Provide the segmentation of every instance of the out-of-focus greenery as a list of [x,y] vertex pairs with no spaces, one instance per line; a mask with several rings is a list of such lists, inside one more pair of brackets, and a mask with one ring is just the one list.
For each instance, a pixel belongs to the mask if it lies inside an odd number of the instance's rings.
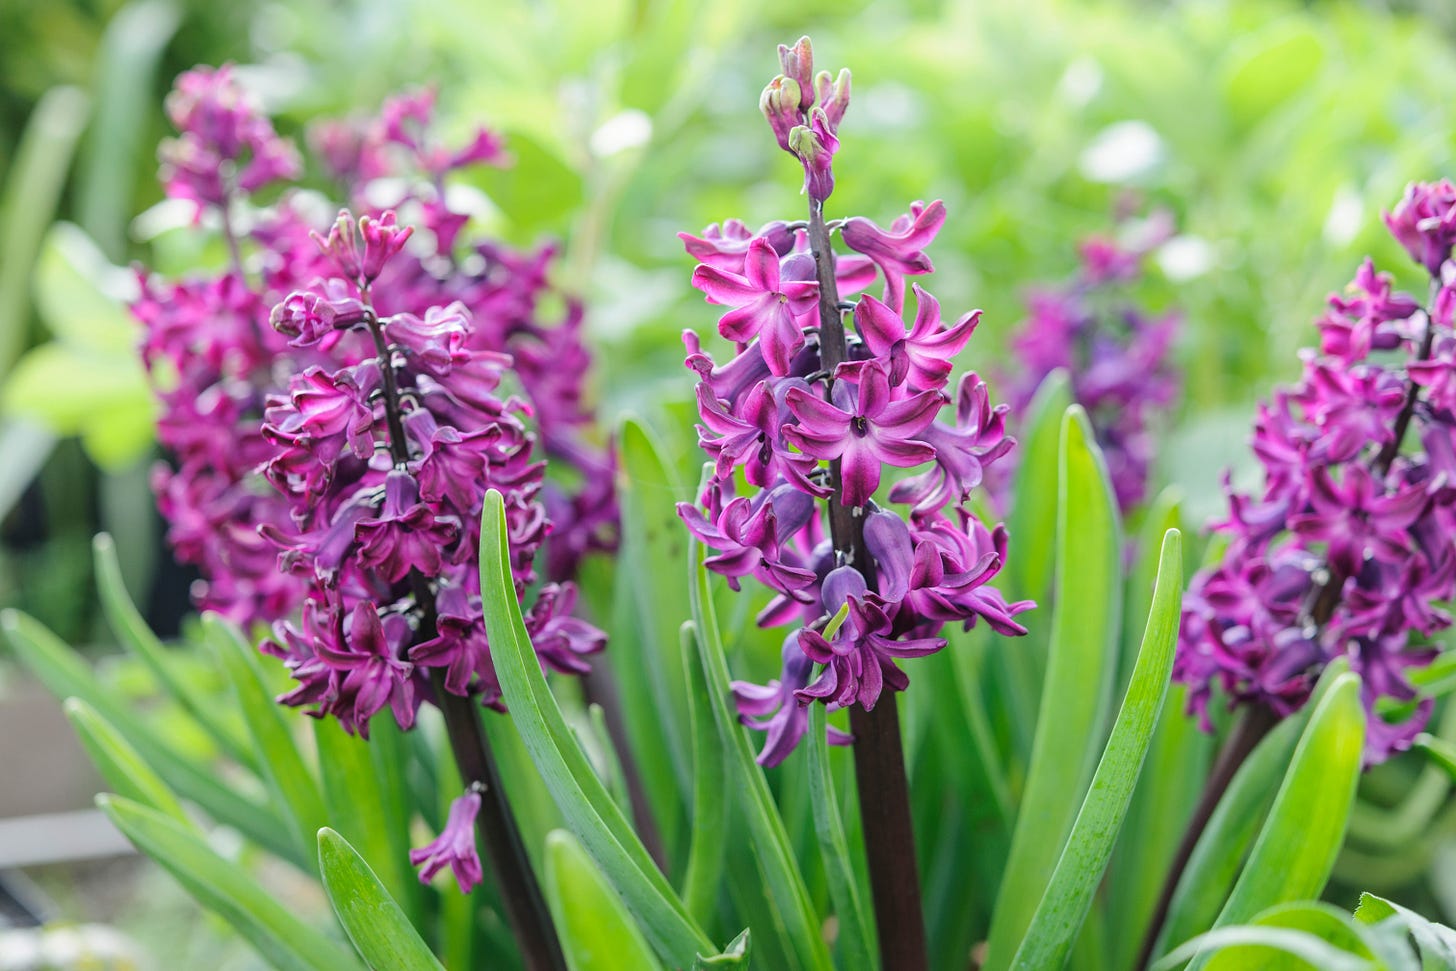
[[[195,63],[231,60],[294,136],[316,116],[373,110],[392,90],[436,83],[449,126],[495,125],[506,133],[516,166],[471,174],[485,228],[520,243],[554,235],[566,245],[562,276],[587,299],[604,425],[629,411],[653,416],[685,473],[692,463],[689,377],[682,367],[681,329],[706,329],[714,316],[686,284],[692,266],[674,235],[734,216],[753,224],[803,213],[789,160],[750,108],[776,68],[772,45],[811,33],[822,67],[853,66],[856,81],[829,216],[864,215],[886,224],[916,198],[945,198],[951,216],[934,249],[936,292],[948,310],[986,309],[967,365],[992,375],[1010,366],[999,349],[1020,315],[1024,287],[1069,272],[1077,238],[1107,228],[1123,198],[1173,212],[1181,237],[1164,251],[1153,302],[1180,307],[1187,321],[1177,353],[1188,374],[1184,403],[1166,428],[1162,475],[1183,488],[1187,521],[1196,525],[1217,503],[1219,470],[1240,463],[1253,400],[1293,372],[1325,293],[1342,285],[1367,251],[1408,285],[1417,277],[1378,222],[1407,181],[1448,175],[1456,139],[1456,20],[1443,2],[1196,0],[1173,4],[1071,0],[680,4],[658,0],[274,2],[254,6],[156,0],[0,4],[0,419],[0,605],[18,605],[73,641],[94,630],[88,542],[99,524],[118,534],[131,589],[145,590],[155,569],[156,532],[144,475],[152,456],[124,319],[102,307],[117,278],[99,267],[138,259],[170,271],[196,260],[155,184],[154,144],[167,132],[160,103],[173,75]],[[1430,856],[1456,852],[1440,807],[1450,781],[1428,770],[1412,803],[1413,768],[1394,765],[1368,778],[1339,877],[1383,892],[1424,881]],[[1456,918],[1456,888],[1438,879],[1426,893],[1447,919]]]

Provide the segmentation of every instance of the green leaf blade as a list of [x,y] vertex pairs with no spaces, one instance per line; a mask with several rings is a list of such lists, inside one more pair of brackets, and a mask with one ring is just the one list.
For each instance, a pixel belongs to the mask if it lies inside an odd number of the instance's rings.
[[1023,971],[1064,966],[1093,901],[1093,895],[1104,874],[1145,759],[1168,692],[1181,617],[1182,571],[1181,534],[1172,528],[1164,536],[1155,590],[1142,643],[1122,708],[1061,857],[1011,965]]
[[322,827],[317,835],[319,869],[325,890],[334,911],[355,949],[373,971],[444,971],[443,967],[421,938],[413,925],[370,867],[349,842],[332,829]]

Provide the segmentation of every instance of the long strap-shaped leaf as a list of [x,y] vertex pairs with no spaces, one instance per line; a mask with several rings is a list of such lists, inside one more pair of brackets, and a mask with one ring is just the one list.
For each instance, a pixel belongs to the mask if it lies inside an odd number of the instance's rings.
[[102,795],[96,801],[114,824],[143,852],[171,873],[200,904],[223,918],[273,966],[281,971],[350,971],[361,967],[352,953],[303,921],[236,864],[219,857],[198,835],[159,812],[123,798]]
[[692,827],[691,843],[683,883],[682,897],[689,911],[695,918],[706,922],[713,916],[722,891],[725,853],[728,830],[728,805],[722,794],[726,791],[727,779],[723,747],[719,741],[703,670],[691,622],[685,622],[680,632],[681,646],[694,745]]
[[289,837],[288,826],[273,808],[241,794],[174,749],[101,683],[75,651],[37,621],[15,610],[0,611],[0,628],[20,659],[58,698],[80,697],[102,715],[145,759],[180,797],[194,802],[218,822],[232,827],[260,846],[303,867],[312,865],[299,857],[297,843]]
[[1094,894],[1110,858],[1167,695],[1179,629],[1182,587],[1181,534],[1170,528],[1163,541],[1155,589],[1141,647],[1119,715],[1061,857],[1011,966],[1025,971],[1062,967],[1092,904]]
[[[1062,425],[1057,526],[1056,600],[1050,651],[1026,784],[1017,818],[1008,864],[992,920],[986,964],[988,971],[1007,969],[1056,866],[1099,753],[1119,653],[1118,634],[1121,605],[1121,540],[1117,509],[1103,459],[1084,410],[1075,405],[1067,409]],[[1020,645],[1006,644],[1004,650],[1014,652]]]
[[701,929],[697,927],[632,830],[630,824],[594,772],[549,690],[522,619],[511,572],[503,500],[499,493],[491,489],[484,503],[480,559],[484,617],[492,655],[505,699],[525,745],[569,825],[641,923],[651,943],[666,963],[684,967],[698,954],[716,950]]
[[322,827],[317,835],[319,869],[325,890],[336,915],[357,952],[374,971],[444,971],[443,967],[419,935],[396,901],[391,897],[367,863],[345,839],[332,829]]
[[[764,878],[766,903],[773,908],[782,929],[784,954],[800,969],[827,969],[831,964],[814,909],[793,853],[783,820],[778,812],[761,768],[756,764],[746,729],[741,725],[733,705],[727,661],[717,621],[701,546],[691,543],[694,582],[691,587],[691,601],[698,644],[715,721],[725,752],[731,788],[739,795],[754,854]],[[763,937],[762,929],[755,929],[756,936]]]
[[811,705],[808,736],[804,741],[807,750],[809,791],[815,830],[824,864],[830,895],[839,924],[838,950],[841,965],[848,968],[873,968],[878,949],[875,939],[873,918],[865,907],[851,859],[838,799],[830,769],[827,736],[827,717],[824,706]]
[[85,749],[104,780],[117,794],[158,811],[190,830],[196,829],[181,805],[166,784],[116,729],[90,705],[78,698],[71,697],[63,703],[64,712]]
[[619,897],[575,838],[564,830],[555,830],[547,835],[545,862],[545,890],[571,971],[613,971],[620,968],[660,971],[662,965],[656,960]]
[[302,856],[311,864],[316,860],[315,835],[326,820],[322,795],[317,781],[304,762],[290,729],[264,678],[258,654],[237,629],[217,614],[207,613],[203,618],[204,635],[226,673],[238,706],[259,756],[260,773],[274,798],[274,804],[287,811],[289,824]]
[[177,676],[169,662],[168,651],[146,623],[125,587],[115,545],[109,534],[100,533],[92,540],[97,587],[102,608],[112,629],[124,647],[148,669],[166,691],[214,740],[225,753],[253,772],[259,771],[253,750],[233,724],[219,718],[216,709],[188,683]]
[[1215,928],[1245,923],[1267,908],[1285,902],[1317,898],[1323,890],[1341,848],[1360,773],[1365,731],[1365,714],[1360,698],[1360,678],[1351,672],[1339,676],[1317,704],[1295,750],[1294,757],[1248,861],[1215,924]]

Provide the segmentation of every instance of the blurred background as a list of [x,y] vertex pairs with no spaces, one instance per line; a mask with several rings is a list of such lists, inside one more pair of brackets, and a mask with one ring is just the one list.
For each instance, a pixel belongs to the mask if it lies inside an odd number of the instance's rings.
[[[1343,284],[1367,252],[1410,287],[1419,280],[1378,219],[1409,181],[1450,175],[1456,126],[1456,8],[1442,0],[1309,0],[834,2],[692,4],[636,0],[204,3],[199,0],[0,0],[0,605],[23,608],[64,637],[107,656],[111,637],[94,604],[90,539],[101,528],[116,535],[128,584],[164,637],[184,620],[190,577],[169,560],[146,477],[155,455],[150,396],[133,350],[139,334],[121,302],[135,260],[169,275],[222,256],[190,230],[188,213],[160,203],[155,146],[169,132],[161,102],[175,75],[193,65],[231,62],[288,134],[301,140],[308,120],[373,111],[390,92],[435,84],[447,136],[484,124],[505,133],[515,166],[461,175],[480,229],[519,243],[558,238],[565,249],[560,282],[582,296],[600,368],[592,380],[604,427],[628,413],[649,415],[681,445],[691,441],[691,381],[682,367],[681,331],[713,320],[687,282],[692,266],[675,235],[735,216],[752,226],[799,211],[797,164],[778,150],[756,110],[759,89],[778,70],[773,45],[810,33],[820,67],[852,66],[855,81],[830,216],[861,214],[886,224],[916,199],[944,198],[951,217],[934,248],[935,290],[949,313],[985,309],[969,366],[996,375],[1029,285],[1063,279],[1076,267],[1076,240],[1109,229],[1119,209],[1170,211],[1178,234],[1157,252],[1145,302],[1180,309],[1186,320],[1176,351],[1187,381],[1178,413],[1165,416],[1158,480],[1181,486],[1192,523],[1218,510],[1221,469],[1241,466],[1253,402],[1293,374],[1325,295]],[[203,963],[170,958],[156,966],[250,967],[255,960],[197,912],[165,878],[130,860],[78,863],[120,851],[106,833],[75,829],[43,853],[39,835],[0,824],[0,868],[11,875],[5,900],[59,921],[110,921],[126,931],[137,954],[207,954]],[[85,810],[95,787],[54,704],[0,656],[0,821]],[[118,692],[145,695],[148,683],[118,661],[109,672]]]

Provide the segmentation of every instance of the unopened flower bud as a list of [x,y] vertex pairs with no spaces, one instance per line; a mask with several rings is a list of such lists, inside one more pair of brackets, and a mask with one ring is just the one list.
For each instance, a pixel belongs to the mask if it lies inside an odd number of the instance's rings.
[[808,36],[802,36],[792,48],[779,44],[778,51],[783,74],[797,83],[800,94],[799,109],[806,112],[814,104],[813,71],[813,57],[811,41]]
[[347,285],[338,280],[331,280],[326,284],[325,295],[308,291],[296,291],[274,306],[270,314],[270,325],[280,333],[291,338],[290,345],[297,347],[314,345],[333,330],[345,330],[364,320],[367,315],[366,306],[343,291]]
[[786,151],[792,151],[789,144],[789,132],[800,123],[802,118],[799,106],[801,98],[800,87],[796,81],[783,75],[779,75],[765,87],[760,99],[760,109],[772,128],[780,146]]
[[823,109],[832,128],[836,130],[848,106],[850,98],[851,80],[850,70],[843,68],[836,79],[831,77],[828,71],[822,71],[816,76],[815,83],[818,106]]

